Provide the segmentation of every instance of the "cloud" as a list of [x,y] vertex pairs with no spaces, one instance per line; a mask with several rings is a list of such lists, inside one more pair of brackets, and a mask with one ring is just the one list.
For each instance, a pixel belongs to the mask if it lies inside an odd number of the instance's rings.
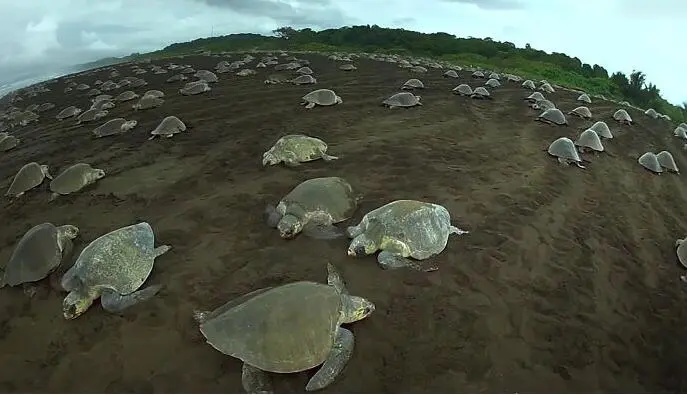
[[525,8],[525,4],[520,0],[441,0],[450,3],[457,3],[470,4],[482,9],[489,10],[504,10],[521,9]]

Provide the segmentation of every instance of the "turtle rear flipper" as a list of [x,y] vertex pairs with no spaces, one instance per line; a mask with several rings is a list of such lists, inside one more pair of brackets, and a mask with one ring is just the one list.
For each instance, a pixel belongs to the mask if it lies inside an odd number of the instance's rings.
[[268,373],[244,362],[242,369],[242,384],[245,391],[250,394],[270,394],[274,392],[271,380]]
[[329,155],[323,152],[320,152],[320,154],[323,160],[328,161],[336,160],[340,158],[336,156]]
[[105,290],[101,295],[101,304],[104,309],[109,312],[114,313],[120,312],[140,302],[150,299],[158,293],[163,286],[160,284],[155,284],[139,290],[127,295],[121,295],[112,290]]
[[265,209],[266,220],[268,225],[272,228],[276,228],[282,216],[282,215],[277,212],[275,207],[274,206],[270,204]]
[[329,355],[320,368],[309,381],[306,387],[306,391],[314,391],[322,389],[331,384],[344,369],[353,352],[354,346],[354,336],[352,332],[342,327],[338,327],[336,337]]
[[343,231],[331,224],[314,224],[310,222],[303,228],[303,233],[307,236],[315,239],[326,240],[330,240],[338,238],[343,237],[345,233]]
[[424,272],[434,271],[439,270],[437,266],[432,264],[426,265],[422,265],[412,260],[389,251],[381,251],[378,255],[377,259],[380,266],[384,269],[396,269],[405,267]]

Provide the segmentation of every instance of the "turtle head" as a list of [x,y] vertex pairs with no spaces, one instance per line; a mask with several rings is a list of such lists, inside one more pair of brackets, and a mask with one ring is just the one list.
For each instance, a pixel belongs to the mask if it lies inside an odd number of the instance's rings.
[[371,239],[364,233],[355,237],[351,242],[348,249],[348,255],[352,257],[361,257],[373,254],[378,248],[375,242]]
[[350,323],[359,321],[371,315],[375,310],[375,305],[368,300],[362,297],[347,295],[342,296],[343,304],[342,319],[343,323]]
[[303,230],[303,224],[301,220],[295,216],[291,214],[285,214],[279,221],[277,225],[277,229],[278,229],[281,237],[286,239],[290,239],[294,237]]
[[40,165],[40,166],[42,172],[47,178],[52,180],[53,178],[49,171],[49,167],[46,165]]
[[86,311],[90,307],[93,302],[94,298],[90,295],[82,292],[78,290],[72,290],[65,298],[63,301],[63,315],[65,319],[75,319]]
[[104,170],[102,169],[93,169],[92,173],[92,178],[94,181],[97,180],[102,179],[106,174]]
[[279,161],[273,154],[272,152],[268,151],[263,154],[263,158],[262,162],[263,166],[271,165],[275,165],[280,162]]
[[340,104],[344,103],[343,102],[342,98],[341,97],[337,95],[335,99],[335,103]]
[[137,120],[128,120],[130,121],[126,121],[121,127],[121,130],[124,131],[128,131],[132,129],[137,126]]
[[72,240],[76,238],[78,236],[79,232],[79,228],[73,225],[63,225],[59,227],[58,228],[58,232],[65,237]]

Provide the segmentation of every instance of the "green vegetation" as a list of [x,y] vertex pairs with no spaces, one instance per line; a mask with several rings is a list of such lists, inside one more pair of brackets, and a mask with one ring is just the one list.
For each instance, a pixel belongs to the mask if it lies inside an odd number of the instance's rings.
[[651,108],[668,115],[674,120],[681,122],[687,120],[687,102],[681,107],[670,104],[660,96],[660,90],[653,84],[647,83],[643,71],[634,71],[628,76],[620,72],[611,74],[602,66],[583,63],[578,58],[559,53],[549,53],[531,48],[529,44],[524,48],[517,48],[513,43],[495,41],[490,38],[458,38],[445,32],[428,34],[399,29],[392,29],[366,25],[316,31],[309,29],[298,30],[285,26],[274,31],[274,37],[255,34],[239,34],[199,39],[189,42],[172,44],[161,50],[148,54],[134,54],[119,61],[124,61],[141,57],[163,57],[179,55],[201,50],[220,51],[264,50],[302,50],[326,52],[365,52],[392,53],[417,56],[423,56],[455,63],[496,69],[536,80],[545,79],[566,87],[579,89],[589,93],[626,101],[643,108]]

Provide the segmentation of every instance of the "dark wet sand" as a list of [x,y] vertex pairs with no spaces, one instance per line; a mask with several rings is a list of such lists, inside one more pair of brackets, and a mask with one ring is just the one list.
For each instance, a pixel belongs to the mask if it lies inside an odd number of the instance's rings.
[[[43,284],[32,300],[17,287],[0,290],[0,392],[241,392],[240,362],[207,346],[191,317],[193,309],[214,307],[253,289],[304,279],[325,282],[327,261],[339,267],[352,294],[365,296],[377,304],[375,315],[352,326],[357,347],[345,371],[326,392],[687,392],[685,330],[687,322],[686,296],[674,250],[674,240],[687,234],[687,189],[684,176],[648,174],[635,161],[642,152],[669,149],[681,167],[687,167],[687,157],[667,122],[652,120],[633,110],[636,126],[619,128],[611,119],[616,104],[597,100],[590,107],[597,120],[606,120],[617,138],[605,144],[613,156],[592,156],[587,170],[562,166],[542,151],[557,136],[575,137],[592,122],[570,117],[569,127],[552,127],[532,121],[537,113],[525,106],[519,84],[508,83],[493,91],[494,101],[474,101],[450,95],[450,88],[472,78],[444,79],[438,69],[423,76],[422,108],[390,111],[378,105],[412,75],[394,65],[360,59],[358,72],[340,72],[333,61],[309,55],[321,88],[333,88],[344,100],[343,105],[306,111],[297,103],[313,86],[266,86],[261,82],[271,69],[251,78],[224,74],[208,95],[184,97],[176,93],[180,83],[163,83],[169,75],[142,74],[150,85],[135,90],[162,89],[167,95],[164,107],[133,114],[129,103],[119,105],[110,115],[136,118],[140,124],[131,134],[95,140],[89,133],[95,125],[73,128],[72,121],[56,122],[53,116],[66,105],[90,106],[83,93],[63,94],[63,82],[51,86],[54,91],[20,103],[54,102],[58,107],[42,115],[40,122],[15,131],[24,143],[0,159],[1,188],[7,188],[15,172],[29,160],[48,164],[54,173],[75,162],[86,161],[109,172],[107,178],[80,193],[48,203],[47,183],[28,194],[20,203],[1,203],[0,261],[6,261],[19,237],[31,226],[45,221],[81,227],[80,248],[107,231],[145,219],[154,227],[159,244],[171,244],[174,249],[159,259],[148,282],[165,284],[159,296],[118,316],[106,314],[98,304],[73,322],[61,318],[62,295]],[[352,223],[372,209],[394,199],[422,199],[446,205],[457,226],[471,231],[470,235],[452,236],[444,253],[436,258],[438,272],[382,271],[373,258],[355,259],[346,256],[347,241],[283,240],[263,223],[262,210],[306,178],[341,175],[367,195]],[[261,153],[284,133],[304,132],[324,138],[341,161],[319,161],[296,168],[260,168]],[[189,133],[147,142],[148,133],[166,115],[177,115],[189,125]],[[311,372],[273,377],[277,392],[302,392]],[[576,106],[575,93],[562,91],[547,96],[566,112]],[[210,69],[222,58],[193,56],[176,61]],[[102,73],[73,79],[89,83],[107,77]],[[123,76],[130,75],[129,66],[119,66]]]

